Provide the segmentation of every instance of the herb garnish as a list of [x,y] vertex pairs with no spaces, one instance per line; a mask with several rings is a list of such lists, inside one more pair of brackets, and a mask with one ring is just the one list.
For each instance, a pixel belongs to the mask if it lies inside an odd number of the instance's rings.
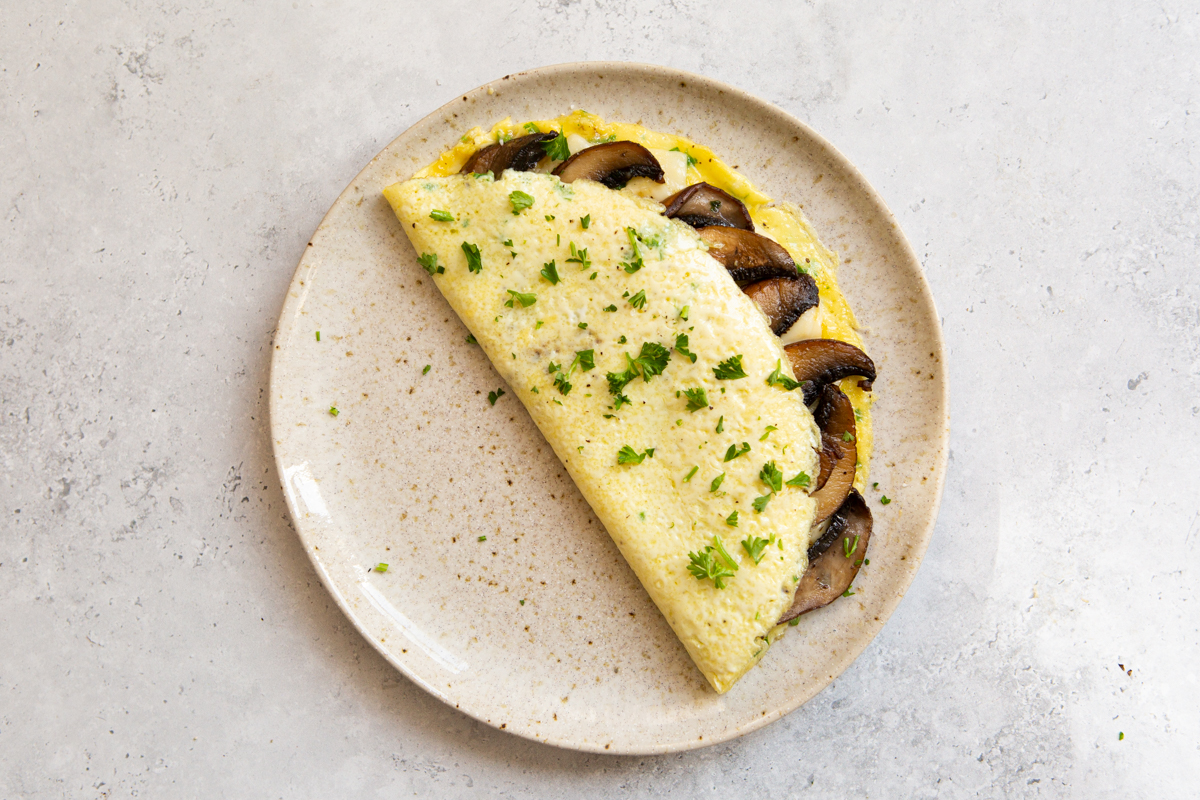
[[695,363],[697,359],[697,355],[693,353],[688,349],[689,345],[689,338],[687,334],[678,334],[675,342],[674,349],[682,355],[690,359],[691,363]]
[[774,492],[779,492],[782,490],[783,478],[782,472],[777,468],[774,461],[770,461],[764,464],[759,474],[759,478]]
[[761,513],[765,508],[770,500],[774,495],[769,493],[758,497],[753,501],[753,507],[756,513]]
[[690,482],[691,478],[695,475],[699,468],[698,466],[693,466],[686,476],[683,478],[683,482]]
[[467,259],[469,271],[477,274],[481,272],[482,268],[482,264],[480,252],[478,246],[463,241],[461,247]]
[[777,360],[777,365],[775,369],[766,379],[767,386],[779,386],[789,391],[799,387],[803,384],[793,379],[782,371],[781,366],[781,360]]
[[382,562],[380,562],[374,567],[374,571],[382,573],[387,572],[389,564]]
[[502,388],[500,388],[494,391],[490,391],[488,395],[488,400],[490,405],[494,406],[497,400],[506,393]]
[[[738,569],[738,565],[726,551],[719,535],[714,535],[714,545],[708,545],[698,553],[692,552],[688,554],[690,562],[688,568],[690,573],[699,580],[711,579],[716,589],[723,589],[725,585],[725,579],[733,577]],[[717,553],[714,557],[714,546]]]
[[468,334],[465,340],[467,344],[475,345],[479,344],[473,334]]
[[643,380],[648,383],[651,377],[661,374],[667,366],[670,356],[670,350],[660,344],[652,342],[644,342],[637,358],[633,359],[633,363],[640,367]]
[[617,307],[613,304],[611,304],[603,309],[604,312],[617,312]]
[[503,304],[507,307],[515,309],[514,302],[523,308],[531,306],[536,303],[536,293],[523,293],[509,289],[505,291],[512,296]]
[[570,157],[570,151],[565,136],[560,132],[552,139],[541,142],[541,146],[548,156],[553,160],[564,161]]
[[628,445],[624,445],[618,453],[617,463],[620,465],[640,465],[647,456],[653,457],[654,452],[654,448],[647,448],[644,452],[640,454]]
[[690,154],[685,151],[682,151],[679,147],[675,147],[670,150],[676,152],[683,152],[687,159],[687,163],[688,167],[692,167],[699,163],[697,159]]
[[719,363],[718,366],[713,368],[715,377],[720,380],[731,380],[745,378],[747,375],[742,366],[742,355],[738,354],[727,359]]
[[320,331],[316,331],[315,334],[316,341],[319,342],[321,341]]
[[809,486],[811,480],[809,475],[803,471],[800,471],[796,476],[786,482],[787,486],[795,488],[805,488]]
[[545,263],[543,268],[540,272],[541,275],[553,285],[557,285],[560,281],[560,278],[557,272],[555,261],[551,260],[550,262]]
[[724,457],[724,462],[728,462],[736,458],[745,454],[751,450],[750,446],[747,442],[743,442],[740,449],[734,444],[730,445]]
[[581,219],[581,227],[586,230],[590,225],[591,220],[590,214],[585,216]]
[[443,210],[435,209],[431,211],[429,215],[432,219],[445,222],[454,221],[454,217],[452,213]]
[[335,417],[340,413],[338,409],[334,406],[331,406],[329,410],[329,414]]
[[515,190],[509,194],[509,201],[512,207],[514,216],[518,214],[523,210],[532,207],[535,201],[534,197],[520,190]]
[[718,423],[715,430],[716,433],[721,433],[724,431],[723,418],[723,414],[719,419]]
[[580,265],[580,270],[582,271],[587,269],[591,266],[591,262],[588,256],[587,248],[577,249],[574,243],[570,241],[569,246],[571,256],[565,260],[569,263],[576,263]]
[[880,499],[880,503],[883,505],[887,505],[891,503],[891,499],[884,495]]
[[742,547],[750,557],[757,564],[763,559],[763,552],[771,541],[765,538],[751,536],[741,541]]
[[444,274],[444,267],[438,265],[438,259],[436,254],[430,253],[424,253],[418,258],[418,262],[429,275],[440,274]]
[[686,321],[688,320],[689,310],[690,307],[685,305],[679,312],[679,316],[682,320]]
[[644,307],[647,301],[647,298],[644,290],[639,290],[637,293],[628,299],[630,305],[640,310]]
[[715,478],[714,478],[710,485],[710,493],[716,493],[722,484],[726,476],[726,473],[722,473]]
[[431,369],[431,365],[427,363],[422,370],[422,375],[428,374],[428,373]]
[[738,527],[738,522],[739,512],[735,510],[727,517],[725,521],[728,526],[733,527]]
[[843,432],[841,439],[846,442],[855,442],[855,436],[848,431]]
[[764,434],[760,437],[759,441],[764,441],[768,438],[770,434],[778,429],[777,427],[772,425],[768,425],[765,430]]
[[683,390],[687,400],[687,409],[693,413],[708,406],[708,402],[705,389],[701,387]]
[[856,535],[852,541],[848,536],[843,538],[843,551],[845,559],[849,559],[857,552],[860,539],[860,535]]

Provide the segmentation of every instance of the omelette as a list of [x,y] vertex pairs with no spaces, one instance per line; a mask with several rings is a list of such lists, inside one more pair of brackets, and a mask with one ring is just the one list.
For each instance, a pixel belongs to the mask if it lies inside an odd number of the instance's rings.
[[[383,190],[424,268],[526,409],[701,672],[717,692],[725,692],[765,654],[808,566],[810,539],[819,503],[808,493],[821,469],[822,434],[791,371],[788,355],[755,301],[739,288],[699,230],[663,214],[663,192],[685,187],[691,158],[686,151],[665,149],[667,170],[619,175],[620,190],[588,178],[571,180],[529,167],[451,174],[466,158],[452,155],[414,177]],[[863,466],[865,455],[851,459],[851,474]],[[565,117],[553,130],[566,140]]]

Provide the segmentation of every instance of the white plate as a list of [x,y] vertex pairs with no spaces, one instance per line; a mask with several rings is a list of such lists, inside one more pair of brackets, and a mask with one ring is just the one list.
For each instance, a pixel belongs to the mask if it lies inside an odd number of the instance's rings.
[[[469,92],[411,127],[368,164],[328,211],[298,267],[279,321],[271,376],[271,425],[275,454],[296,528],[324,584],[364,636],[403,673],[443,701],[495,727],[555,745],[588,751],[649,754],[709,745],[747,733],[797,708],[841,673],[877,633],[909,585],[929,540],[943,483],[948,439],[947,399],[939,321],[919,264],[884,203],[848,161],[813,131],[774,106],[710,79],[659,67],[616,63],[584,63],[544,68],[506,77]],[[713,693],[635,578],[519,402],[510,394],[491,407],[485,395],[503,383],[421,268],[380,190],[431,161],[472,126],[557,116],[575,108],[688,136],[729,161],[771,197],[801,204],[825,242],[842,255],[841,284],[865,328],[866,347],[877,364],[873,477],[896,501],[884,508],[868,493],[876,519],[869,560],[855,584],[856,595],[804,616],[752,671],[724,696]],[[371,571],[379,561],[391,565],[386,573]]]

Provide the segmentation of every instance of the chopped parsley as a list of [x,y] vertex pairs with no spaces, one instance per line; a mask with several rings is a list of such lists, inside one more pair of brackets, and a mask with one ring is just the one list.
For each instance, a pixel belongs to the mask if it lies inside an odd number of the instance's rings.
[[627,343],[627,337],[623,334],[618,340],[618,344],[623,344]]
[[568,382],[566,373],[561,371],[553,378],[553,384],[562,395],[566,396],[572,388],[572,384]]
[[588,256],[587,248],[577,249],[574,243],[570,241],[569,246],[571,256],[565,260],[569,263],[576,263],[580,265],[580,270],[583,271],[587,269],[591,266],[591,262]]
[[720,433],[724,432],[723,415],[719,419],[719,420],[715,430],[716,433]]
[[725,519],[726,524],[731,527],[738,527],[738,522],[739,512],[735,510]]
[[616,312],[617,308],[615,304],[611,304],[603,309],[604,312]]
[[620,465],[640,465],[648,455],[653,458],[654,448],[648,448],[640,454],[628,445],[624,445],[618,453],[617,462]]
[[469,271],[476,274],[480,273],[482,269],[482,264],[480,252],[478,246],[463,241],[461,247],[466,257]]
[[753,502],[753,507],[756,513],[760,513],[765,510],[766,507],[773,495],[769,493],[758,497]]
[[847,587],[841,596],[844,597],[854,596],[857,593],[850,591],[851,587]]
[[713,369],[715,377],[720,380],[731,380],[745,378],[747,375],[742,366],[742,355],[738,354],[726,360],[721,362]]
[[523,210],[532,207],[535,201],[534,197],[520,190],[515,190],[509,194],[509,201],[512,207],[514,216],[518,214]]
[[689,338],[687,334],[678,334],[675,342],[674,349],[682,355],[690,359],[691,363],[695,363],[697,359],[697,355],[693,353],[689,350]]
[[699,468],[698,466],[693,466],[686,476],[683,478],[683,482],[690,482],[691,478],[696,474]]
[[586,230],[590,225],[591,220],[590,214],[585,216],[581,219],[581,227]]
[[440,274],[444,274],[444,267],[438,265],[438,259],[436,254],[430,253],[424,253],[418,258],[418,262],[429,275]]
[[588,323],[584,322],[579,322],[577,325],[578,328],[586,330],[588,327]]
[[536,303],[536,294],[532,293],[523,293],[508,289],[507,291],[511,296],[509,300],[504,303],[505,307],[514,308],[514,302],[523,308],[531,306]]
[[710,485],[710,493],[716,493],[719,489],[723,482],[726,476],[726,473],[722,473],[715,478],[714,478]]
[[741,545],[748,555],[757,565],[762,559],[765,548],[770,544],[770,540],[765,538],[751,536],[741,541]]
[[334,406],[331,406],[329,410],[329,414],[335,417],[340,413],[338,409]]
[[628,299],[630,305],[640,310],[644,307],[647,301],[647,298],[644,290],[639,290],[638,292]]
[[532,133],[540,133],[539,128],[532,122],[527,122],[523,126],[527,132]]
[[684,394],[687,398],[687,409],[693,413],[708,406],[708,400],[706,395],[706,391],[703,387],[684,390]]
[[422,370],[422,375],[428,374],[428,373],[431,369],[431,365],[427,363]]
[[843,551],[845,559],[849,559],[857,552],[861,535],[856,535],[852,541],[849,536],[843,537]]
[[633,363],[640,367],[643,380],[648,383],[651,377],[661,374],[667,366],[670,356],[670,350],[660,344],[651,342],[644,342],[637,358],[633,359]]
[[316,341],[319,342],[321,341],[320,331],[316,331],[315,333]]
[[724,457],[724,462],[728,462],[749,452],[751,448],[749,444],[743,441],[740,448],[734,444],[730,445]]
[[855,436],[848,431],[843,432],[841,439],[846,442],[855,442]]
[[540,273],[541,275],[553,285],[557,285],[560,281],[560,278],[557,272],[555,261],[553,260],[546,263]]
[[506,393],[502,388],[500,388],[494,391],[490,391],[488,395],[488,400],[490,405],[494,406],[497,400]]
[[803,471],[801,471],[795,476],[786,482],[787,486],[795,488],[805,488],[809,486],[811,480],[809,475]]
[[880,503],[883,505],[887,505],[891,503],[891,499],[884,495],[880,499]]
[[759,478],[774,492],[781,492],[783,483],[783,474],[777,467],[774,461],[770,461],[764,464],[759,474]]
[[450,212],[437,209],[435,209],[430,212],[429,217],[437,221],[449,222],[454,221],[454,216]]
[[535,324],[535,330],[539,329],[544,325],[544,321],[542,320],[537,320]]
[[487,541],[487,536],[485,535],[481,535],[477,537],[477,541],[482,542]]
[[548,214],[544,216],[546,221],[551,221],[555,220],[555,216],[553,215]]
[[679,318],[685,321],[689,320],[688,319],[689,311],[690,306],[684,306],[679,313]]
[[764,434],[760,437],[759,441],[764,441],[768,438],[770,434],[778,429],[777,427],[772,425],[768,425],[765,430]]
[[576,364],[584,371],[589,371],[595,368],[594,357],[594,349],[586,349],[588,350],[576,351],[576,357],[572,364],[570,369],[573,369]]
[[374,568],[375,571],[382,573],[387,572],[389,564],[382,562],[378,562]]
[[688,167],[692,167],[699,163],[699,161],[689,153],[682,151],[679,147],[670,148],[672,152],[683,152],[686,157]]
[[615,399],[614,410],[619,410],[623,404],[631,404],[631,400],[622,393],[626,385],[638,376],[637,366],[627,352],[625,355],[627,366],[623,372],[619,373],[610,372],[606,374],[609,390]]
[[767,386],[779,386],[788,391],[798,388],[803,384],[793,379],[782,371],[781,366],[781,360],[777,360],[777,365],[774,371],[767,377],[766,382]]
[[472,334],[468,334],[465,340],[467,344],[476,345],[478,344],[477,340]]
[[552,139],[541,142],[541,146],[548,156],[553,160],[564,161],[570,157],[570,151],[565,136],[560,132]]
[[689,551],[689,560],[688,571],[699,580],[711,579],[716,589],[723,589],[725,585],[725,579],[733,577],[738,569],[738,565],[725,549],[719,535],[714,535],[714,545],[707,546],[698,553]]

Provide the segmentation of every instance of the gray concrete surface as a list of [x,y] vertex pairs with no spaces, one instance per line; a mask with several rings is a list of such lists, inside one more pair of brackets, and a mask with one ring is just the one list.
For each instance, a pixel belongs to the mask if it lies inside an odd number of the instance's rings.
[[[228,4],[98,0],[90,4],[7,3],[0,31],[0,797],[919,797],[1195,797],[1200,778],[1197,570],[1200,560],[1200,278],[1197,273],[1200,13],[1188,3],[614,3]],[[358,636],[321,587],[288,522],[266,431],[265,389],[271,336],[285,289],[308,235],[345,184],[390,138],[458,92],[520,68],[585,59],[645,60],[703,73],[756,93],[811,123],[859,166],[891,205],[923,261],[944,319],[952,381],[953,438],[949,479],[936,535],[914,587],[881,635],[836,683],[786,720],[732,743],[678,756],[635,759],[581,755],[532,744],[466,719],[400,677]]]

